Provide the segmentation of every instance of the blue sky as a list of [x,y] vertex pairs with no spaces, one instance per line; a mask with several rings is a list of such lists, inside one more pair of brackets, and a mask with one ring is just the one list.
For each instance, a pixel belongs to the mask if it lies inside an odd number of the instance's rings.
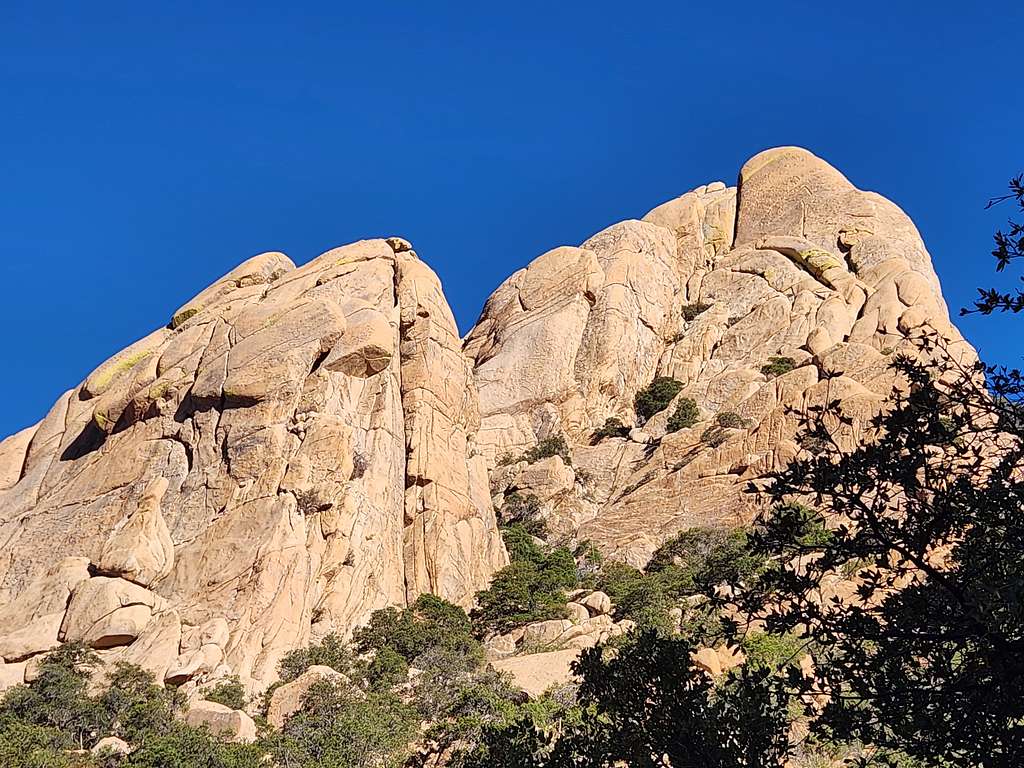
[[[335,245],[370,236],[402,234],[439,273],[463,332],[472,324],[486,296],[507,275],[553,245],[578,243],[594,232],[710,180],[733,182],[744,159],[779,143],[804,145],[835,164],[856,184],[894,199],[913,217],[926,240],[952,309],[970,302],[977,285],[992,283],[991,234],[1012,210],[984,211],[984,203],[1024,168],[1019,40],[1024,3],[998,0],[984,4],[898,2],[560,2],[501,4],[451,2],[323,3],[57,3],[2,0],[0,6],[0,324],[4,364],[0,383],[0,436],[39,420],[56,397],[112,353],[166,321],[177,306],[235,264],[260,251],[280,249],[300,263]],[[971,319],[957,323],[990,360],[1021,365],[1024,320]]]

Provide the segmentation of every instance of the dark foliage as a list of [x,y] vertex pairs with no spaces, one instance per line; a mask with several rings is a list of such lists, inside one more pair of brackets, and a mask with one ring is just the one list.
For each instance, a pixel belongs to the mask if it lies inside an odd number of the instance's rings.
[[356,631],[353,638],[355,647],[360,653],[389,649],[410,664],[416,662],[422,669],[423,655],[429,651],[443,650],[473,659],[482,659],[482,650],[473,636],[469,618],[463,609],[434,595],[423,594],[410,607],[402,610],[390,608],[374,612],[368,624]]
[[[843,523],[825,531],[820,514],[788,502],[762,524],[754,544],[778,562],[742,600],[752,613],[765,604],[778,605],[767,626],[778,635],[803,626],[820,649],[817,678],[808,684],[829,700],[816,729],[847,740],[855,739],[937,765],[1014,766],[1024,763],[1024,484],[1019,472],[1023,456],[1018,404],[1022,390],[1019,375],[975,366],[962,367],[931,339],[922,339],[922,352],[947,361],[943,375],[902,355],[893,361],[906,386],[894,392],[895,408],[877,419],[878,438],[843,453],[823,425],[849,423],[833,403],[813,414],[805,426],[828,447],[772,476],[768,493],[781,503],[797,497],[814,499],[819,511]],[[836,573],[858,576],[857,600],[819,600],[819,585]]]
[[[1011,262],[1024,257],[1024,222],[1009,219],[1006,230],[1000,229],[994,234],[995,245],[992,254],[996,261],[996,270],[1002,273]],[[1017,313],[1024,310],[1024,291],[1018,289],[1012,293],[993,289],[978,289],[979,296],[971,310],[962,309],[960,314],[969,314],[975,312],[988,315],[994,312],[1008,312]],[[1024,214],[1024,175],[1019,175],[1010,181],[1008,194],[989,200],[988,208],[1007,201],[1014,201],[1020,213]]]
[[344,682],[321,681],[312,686],[303,701],[303,708],[286,722],[281,732],[271,735],[267,745],[278,764],[306,768],[351,768],[374,765],[383,768],[396,768],[404,763],[418,723],[415,711],[394,694],[386,692],[363,694]]
[[792,358],[783,356],[771,356],[766,364],[761,367],[761,373],[771,378],[779,376],[794,370],[796,363]]
[[215,702],[234,709],[244,709],[246,702],[245,689],[236,675],[217,682],[212,688],[205,692],[204,696],[206,700]]
[[[97,665],[92,652],[79,645],[69,644],[52,651],[41,665],[38,677],[30,684],[11,688],[0,702],[0,764],[7,768],[215,768],[255,768],[263,754],[257,745],[225,744],[205,730],[188,727],[178,719],[183,703],[174,690],[157,686],[151,674],[137,667],[119,663],[109,671],[98,692],[90,695],[90,680]],[[77,754],[71,750],[88,750],[104,736],[117,736],[138,747],[128,756]]]
[[519,526],[531,535],[540,538],[547,538],[547,532],[546,525],[543,519],[541,503],[533,494],[521,494],[514,492],[506,495],[502,506],[498,512],[500,524],[504,527]]
[[647,387],[636,394],[634,402],[636,412],[642,423],[666,408],[682,388],[682,383],[672,377],[657,377]]
[[487,733],[483,747],[469,764],[474,767],[523,765],[548,767],[575,766],[582,768],[607,768],[620,761],[637,768],[671,765],[680,768],[737,768],[779,765],[788,753],[787,701],[778,679],[762,673],[744,673],[717,684],[691,663],[690,655],[695,647],[687,641],[665,639],[647,632],[618,654],[606,654],[599,648],[585,651],[577,667],[583,679],[579,692],[579,704],[584,714],[575,722],[563,722],[559,733],[552,735],[522,720],[507,728],[493,728]]
[[624,425],[620,419],[613,417],[606,420],[603,426],[594,431],[591,436],[591,444],[595,445],[604,439],[617,437],[622,438],[628,437],[630,428]]
[[565,439],[562,435],[555,435],[542,439],[537,445],[524,452],[522,459],[529,463],[533,463],[542,459],[554,456],[560,456],[567,465],[572,465],[571,457],[568,446]]
[[521,526],[513,526],[502,531],[512,563],[496,573],[488,589],[476,593],[478,606],[472,614],[478,633],[505,632],[534,621],[565,617],[566,611],[566,591],[577,585],[577,565],[572,553],[564,548],[550,548],[538,542]]
[[691,427],[700,420],[700,414],[696,402],[692,398],[684,397],[679,400],[675,409],[667,421],[667,431],[671,433],[683,429]]
[[695,320],[694,319],[699,315],[708,309],[711,305],[701,302],[697,302],[695,303],[687,304],[682,306],[681,310],[682,318],[688,322]]
[[722,412],[716,415],[716,424],[723,428],[732,428],[737,429],[747,427],[747,421],[737,413],[733,412]]

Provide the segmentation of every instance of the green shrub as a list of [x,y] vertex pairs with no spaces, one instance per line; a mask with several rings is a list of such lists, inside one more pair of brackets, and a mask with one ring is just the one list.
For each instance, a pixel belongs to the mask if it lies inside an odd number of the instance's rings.
[[543,543],[537,541],[537,537],[533,536],[522,524],[514,524],[501,530],[503,540],[511,562],[537,560],[543,557],[544,550]]
[[482,658],[482,649],[472,633],[472,627],[469,618],[463,609],[435,595],[423,594],[407,609],[388,608],[374,612],[368,624],[354,632],[353,644],[360,653],[389,649],[404,659],[406,663],[419,665],[419,658],[427,652],[440,649],[473,659]]
[[403,656],[389,646],[385,646],[377,651],[367,670],[367,678],[374,690],[387,690],[406,681],[409,670],[409,664]]
[[723,428],[732,428],[737,429],[747,427],[747,421],[741,416],[734,412],[722,412],[716,415],[716,421],[717,425]]
[[670,594],[675,598],[698,593],[710,593],[720,582],[737,583],[749,581],[758,575],[765,566],[765,559],[754,552],[747,531],[741,528],[711,528],[701,527],[684,531],[662,544],[652,556],[647,566],[648,574],[661,574]]
[[594,431],[591,436],[591,444],[595,445],[604,439],[609,438],[623,438],[628,437],[630,428],[624,425],[619,418],[611,417],[606,420],[603,426]]
[[236,674],[228,678],[219,681],[203,695],[205,699],[235,709],[244,709],[246,705],[245,689]]
[[700,420],[700,414],[696,402],[691,398],[681,398],[672,414],[669,418],[667,424],[667,431],[671,433],[682,429],[691,427]]
[[531,494],[524,495],[514,492],[504,496],[504,502],[499,512],[499,519],[502,526],[519,526],[533,536],[540,538],[546,538],[547,532],[545,523],[541,516],[541,504],[537,497]]
[[[152,675],[139,667],[118,663],[109,671],[99,692],[89,695],[90,680],[97,657],[80,645],[70,644],[51,651],[41,665],[38,677],[31,683],[10,689],[0,702],[0,764],[7,768],[215,768],[251,768],[258,765],[264,750],[258,745],[227,745],[205,730],[188,727],[177,718],[183,701],[174,689],[158,687]],[[88,750],[103,736],[116,735],[136,747],[130,756],[74,754],[68,750]]]
[[728,435],[723,428],[716,424],[705,429],[701,436],[701,441],[705,444],[712,448],[716,448],[722,445],[727,440]]
[[761,373],[771,378],[779,376],[789,372],[795,369],[796,363],[792,358],[783,356],[771,356],[766,364],[761,367]]
[[262,764],[262,757],[266,750],[262,744],[226,744],[206,729],[193,728],[179,722],[174,724],[168,732],[149,737],[138,743],[136,749],[129,757],[118,763],[118,768],[253,768]]
[[155,734],[164,734],[170,732],[174,725],[174,714],[183,707],[183,701],[174,688],[158,687],[152,674],[138,667],[118,662],[107,675],[106,686],[96,699],[96,703],[102,714],[99,730],[103,735],[113,735],[133,743]]
[[71,757],[65,750],[80,746],[69,741],[67,734],[53,727],[36,725],[8,715],[0,718],[0,764],[6,768],[74,768],[82,762],[71,763]]
[[496,462],[496,466],[507,466],[516,463],[519,459],[513,452],[505,452],[499,456]]
[[647,420],[656,414],[665,409],[682,388],[682,383],[671,377],[657,377],[645,388],[636,394],[634,402],[636,413],[642,422]]
[[699,315],[708,309],[711,305],[701,302],[694,303],[683,305],[681,310],[683,319],[689,322],[694,320]]
[[537,445],[527,450],[517,457],[512,452],[507,452],[499,457],[497,461],[497,466],[505,466],[524,461],[530,464],[552,456],[560,456],[566,465],[571,466],[572,463],[568,445],[564,437],[560,435],[555,435],[540,440]]
[[834,535],[825,525],[825,520],[822,514],[814,509],[795,502],[790,502],[775,506],[764,525],[755,532],[754,549],[759,550],[773,550],[784,546],[791,555],[824,548],[834,541]]
[[307,670],[310,666],[319,665],[326,666],[344,674],[351,674],[355,663],[354,655],[349,648],[338,635],[333,633],[328,635],[320,642],[301,649],[297,649],[285,655],[279,664],[279,672],[283,682],[290,682]]
[[529,463],[533,463],[545,458],[553,456],[560,456],[567,465],[571,465],[571,458],[568,446],[564,437],[560,435],[545,438],[532,448],[524,452],[522,459]]
[[519,527],[505,531],[511,564],[496,573],[489,588],[476,593],[478,607],[473,612],[474,621],[480,633],[495,632],[503,633],[532,622],[566,616],[566,590],[577,586],[577,564],[571,552],[564,548],[547,549],[538,545]]
[[419,720],[414,709],[393,693],[372,691],[365,695],[357,693],[346,683],[324,680],[313,685],[304,698],[302,709],[287,720],[281,732],[270,736],[266,742],[275,764],[297,768],[356,768],[360,766],[375,766],[389,768],[401,766],[408,755],[411,741],[415,737]]
[[573,553],[575,559],[577,563],[577,580],[580,588],[589,588],[594,589],[598,588],[598,579],[604,563],[604,556],[597,546],[589,540],[582,540],[577,545]]
[[757,632],[746,635],[741,642],[741,647],[746,657],[746,664],[752,669],[762,669],[774,672],[786,666],[797,666],[807,641],[793,634],[780,635],[766,632]]
[[635,622],[639,631],[650,630],[665,636],[671,632],[670,610],[674,605],[661,579],[645,575],[622,593],[615,607],[617,619],[629,619]]
[[[95,731],[103,726],[103,713],[98,704],[87,695],[89,680],[98,660],[94,653],[83,645],[69,644],[59,648],[49,654],[41,665],[37,679],[30,686],[22,685],[10,689],[0,703],[0,720],[9,718],[27,725],[56,729],[59,733],[59,742],[66,748],[82,748],[90,745]],[[34,736],[39,736],[41,732],[33,732]]]

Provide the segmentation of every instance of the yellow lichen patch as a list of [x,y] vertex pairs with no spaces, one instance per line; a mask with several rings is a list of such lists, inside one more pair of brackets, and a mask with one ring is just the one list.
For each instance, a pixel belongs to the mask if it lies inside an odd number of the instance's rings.
[[820,274],[829,269],[836,268],[843,268],[843,263],[836,256],[823,250],[817,249],[811,249],[799,252],[800,257],[806,265],[818,274]]
[[110,433],[114,425],[111,420],[106,414],[106,413],[97,409],[93,414],[92,418],[97,427],[99,427],[102,431]]
[[154,349],[147,349],[138,351],[115,360],[92,376],[88,382],[90,392],[94,395],[102,393],[114,379],[133,368],[139,363],[147,358],[153,353]]
[[147,394],[147,399],[150,401],[155,401],[163,397],[173,389],[170,381],[166,379],[161,379],[150,388]]
[[179,312],[172,317],[170,325],[171,329],[177,329],[192,317],[196,315],[200,311],[201,307],[188,307]]

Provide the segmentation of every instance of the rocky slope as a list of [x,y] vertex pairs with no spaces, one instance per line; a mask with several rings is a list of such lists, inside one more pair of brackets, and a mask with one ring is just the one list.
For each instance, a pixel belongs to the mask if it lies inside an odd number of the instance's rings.
[[152,670],[159,680],[183,681],[222,669],[258,685],[272,681],[280,655],[332,630],[344,633],[374,610],[430,591],[465,605],[506,560],[488,493],[486,460],[473,448],[478,415],[477,395],[453,319],[436,277],[403,240],[368,240],[331,251],[298,269],[281,253],[264,253],[244,263],[178,310],[168,324],[111,358],[60,399],[41,423],[0,443],[0,651],[9,680],[22,673],[26,661],[60,641],[82,640]]
[[[950,322],[930,259],[913,224],[892,202],[853,187],[839,172],[804,150],[780,147],[747,161],[735,189],[717,181],[599,233],[578,247],[561,247],[540,256],[497,288],[463,344],[437,278],[402,239],[370,240],[333,250],[298,269],[279,252],[254,257],[193,298],[161,328],[104,363],[58,401],[40,423],[0,444],[0,686],[31,676],[35,659],[61,641],[85,640],[111,660],[132,660],[172,683],[235,673],[255,689],[270,683],[283,653],[332,631],[347,633],[375,609],[431,591],[465,606],[507,560],[494,516],[513,494],[537,496],[553,532],[565,539],[586,539],[641,567],[659,542],[689,525],[746,521],[757,500],[742,491],[748,481],[795,456],[799,413],[838,398],[850,422],[836,425],[839,439],[856,441],[891,389],[888,360],[918,329],[930,324],[965,354],[973,354]],[[677,379],[699,408],[699,423],[668,433],[673,405],[638,425],[633,398],[658,375]],[[531,446],[554,435],[565,438],[571,458],[516,461]],[[613,416],[633,430],[596,441],[593,432]],[[779,356],[790,360],[781,376],[761,368]]]
[[[535,495],[546,506],[549,526],[566,536],[589,540],[641,568],[663,539],[693,525],[748,522],[757,498],[742,492],[749,480],[780,466],[802,449],[795,441],[801,413],[838,399],[849,425],[836,424],[838,440],[855,441],[891,390],[890,355],[915,348],[907,339],[924,327],[934,327],[959,354],[974,354],[949,320],[931,260],[913,223],[896,205],[876,194],[859,190],[826,162],[799,148],[777,148],[760,153],[743,165],[735,188],[716,181],[657,207],[641,219],[614,224],[577,247],[555,248],[507,279],[490,298],[464,346],[473,361],[482,417],[477,443],[497,467],[491,478],[497,506],[511,493]],[[672,405],[626,436],[595,440],[592,433],[610,417],[635,427],[634,396],[657,376],[673,377],[684,386]],[[542,438],[562,435],[569,444],[572,467],[556,456],[534,463],[508,461]],[[667,420],[681,398],[693,398],[701,418],[692,428],[667,433]],[[774,358],[786,358],[783,375],[761,371]]]

